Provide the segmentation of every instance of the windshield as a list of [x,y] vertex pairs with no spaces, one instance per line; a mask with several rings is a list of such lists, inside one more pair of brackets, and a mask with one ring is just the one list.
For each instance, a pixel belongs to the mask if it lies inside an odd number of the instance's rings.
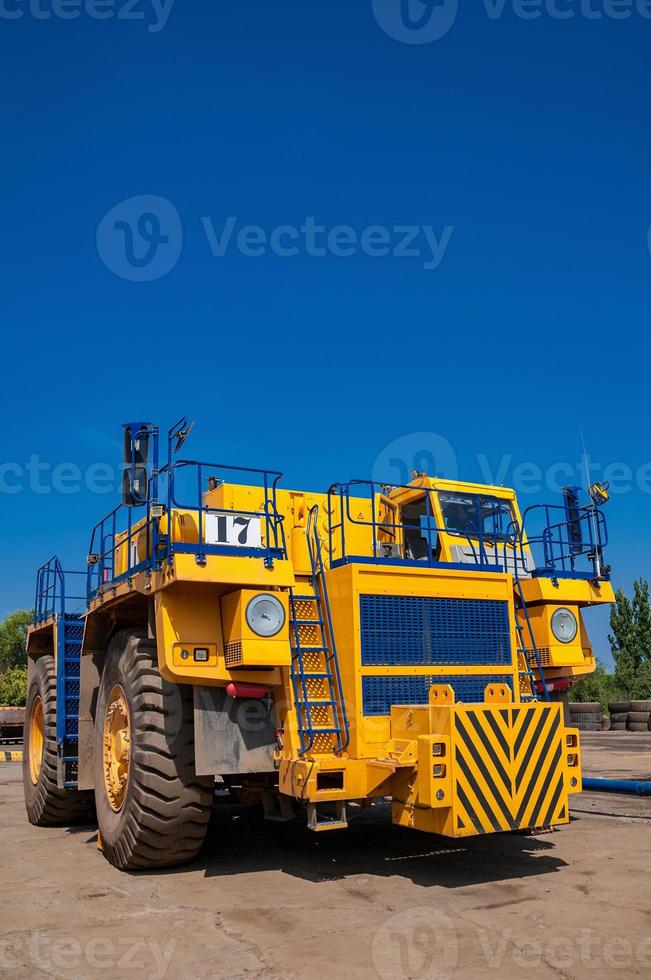
[[492,539],[503,539],[514,529],[510,526],[514,519],[512,507],[509,501],[475,494],[467,494],[448,492],[439,492],[438,496],[443,516],[444,525],[447,530],[469,536],[477,537],[481,535]]

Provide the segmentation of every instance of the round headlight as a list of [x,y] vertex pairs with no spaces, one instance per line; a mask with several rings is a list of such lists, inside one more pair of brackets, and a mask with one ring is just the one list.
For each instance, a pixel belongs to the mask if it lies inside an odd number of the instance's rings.
[[551,628],[555,638],[560,642],[565,643],[572,642],[577,635],[578,625],[576,617],[569,609],[561,608],[554,612],[551,618]]
[[285,621],[285,609],[281,602],[274,596],[270,594],[259,594],[251,599],[246,608],[246,621],[251,630],[259,636],[264,637],[275,636],[282,628]]

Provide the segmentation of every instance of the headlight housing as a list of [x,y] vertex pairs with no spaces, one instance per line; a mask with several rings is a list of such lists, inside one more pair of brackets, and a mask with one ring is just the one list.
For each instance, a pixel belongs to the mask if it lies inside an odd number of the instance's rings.
[[285,621],[285,610],[283,605],[274,595],[262,593],[251,598],[246,607],[246,621],[250,629],[257,635],[261,637],[273,637],[283,628]]
[[578,624],[577,619],[573,612],[566,608],[559,608],[553,614],[551,618],[551,628],[554,636],[560,643],[571,643],[575,638],[578,631]]

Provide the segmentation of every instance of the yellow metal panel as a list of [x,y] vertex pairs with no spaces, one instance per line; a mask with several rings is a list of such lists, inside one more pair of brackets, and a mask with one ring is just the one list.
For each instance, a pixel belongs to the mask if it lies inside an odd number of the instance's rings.
[[552,602],[559,606],[570,604],[585,605],[608,603],[614,603],[614,591],[611,583],[603,581],[596,584],[590,581],[570,579],[556,579],[536,577],[534,578],[522,579],[521,583],[526,603],[531,604],[538,602]]
[[[163,677],[169,680],[223,686],[231,680],[251,681],[268,685],[278,685],[281,681],[279,668],[259,670],[247,669],[230,670],[225,666],[221,621],[219,594],[216,589],[208,587],[199,589],[189,583],[177,583],[174,587],[160,591],[155,596],[156,627],[159,668]],[[208,663],[199,663],[181,658],[181,650],[186,649],[193,651],[195,647],[208,647],[210,654]]]

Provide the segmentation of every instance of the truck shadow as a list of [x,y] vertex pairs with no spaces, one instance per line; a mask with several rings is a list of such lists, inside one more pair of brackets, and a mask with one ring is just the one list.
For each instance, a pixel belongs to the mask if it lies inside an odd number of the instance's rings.
[[204,867],[206,876],[225,876],[276,870],[311,882],[330,881],[363,874],[373,876],[402,876],[421,886],[435,885],[452,888],[492,881],[501,881],[553,873],[565,867],[566,863],[554,854],[553,837],[534,837],[513,833],[454,840],[408,830],[391,824],[390,804],[377,804],[356,817],[346,830],[315,833],[308,830],[300,819],[285,823],[265,822],[258,808],[224,804],[215,808],[206,842],[193,867]]

